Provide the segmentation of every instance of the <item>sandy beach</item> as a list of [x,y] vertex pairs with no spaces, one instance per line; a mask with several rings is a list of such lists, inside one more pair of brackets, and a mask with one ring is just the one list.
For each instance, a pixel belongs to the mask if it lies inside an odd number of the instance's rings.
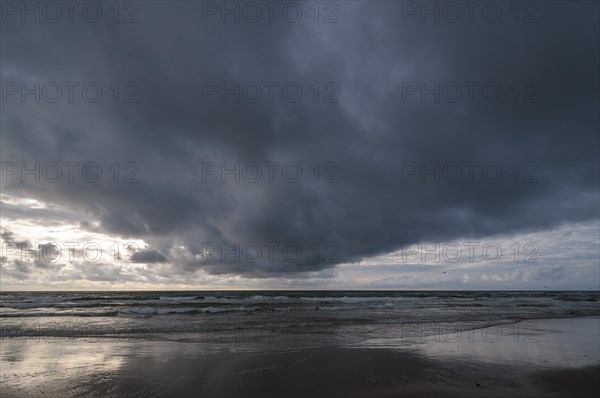
[[171,397],[265,397],[343,396],[348,397],[482,397],[594,397],[600,392],[599,317],[537,320],[535,340],[524,342],[522,336],[504,336],[496,341],[476,337],[491,333],[482,329],[473,331],[474,340],[462,339],[452,342],[442,342],[431,337],[422,342],[402,345],[395,341],[365,340],[361,347],[327,346],[286,350],[258,351],[236,351],[236,347],[229,342],[219,349],[207,350],[198,343],[123,340],[119,341],[50,338],[38,340],[5,339],[2,344],[2,397]]

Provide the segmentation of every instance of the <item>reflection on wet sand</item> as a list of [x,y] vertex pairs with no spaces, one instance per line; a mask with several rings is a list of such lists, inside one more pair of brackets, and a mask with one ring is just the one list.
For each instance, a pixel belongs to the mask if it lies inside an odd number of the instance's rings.
[[232,350],[207,350],[203,344],[156,340],[73,339],[49,338],[39,340],[3,339],[1,355],[2,397],[61,396],[115,397],[136,396],[425,396],[432,394],[439,396],[500,396],[546,396],[550,389],[558,396],[569,396],[576,387],[579,396],[593,396],[597,393],[599,363],[599,317],[584,318],[536,320],[536,342],[523,340],[532,333],[506,333],[510,329],[506,324],[498,339],[489,328],[475,330],[464,339],[448,333],[444,337],[457,340],[450,342],[429,335],[421,342],[375,339],[365,340],[362,345],[284,349],[284,345],[277,350],[236,352]]
[[581,318],[530,320],[514,324],[498,325],[467,331],[460,331],[450,328],[442,329],[442,334],[426,335],[427,330],[413,329],[411,337],[396,339],[371,339],[360,344],[364,347],[397,348],[411,342],[410,348],[429,358],[448,359],[460,361],[474,361],[497,364],[516,365],[527,365],[545,367],[582,367],[600,364],[600,318],[596,317]]

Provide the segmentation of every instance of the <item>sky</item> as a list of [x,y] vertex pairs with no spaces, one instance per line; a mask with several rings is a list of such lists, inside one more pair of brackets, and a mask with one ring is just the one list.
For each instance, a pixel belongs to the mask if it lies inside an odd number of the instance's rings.
[[600,164],[599,3],[591,1],[483,2],[340,1],[328,2],[160,1],[76,2],[72,9],[61,3],[3,1],[0,5],[0,149],[2,172],[0,187],[0,287],[4,290],[251,289],[418,289],[577,290],[600,289]]

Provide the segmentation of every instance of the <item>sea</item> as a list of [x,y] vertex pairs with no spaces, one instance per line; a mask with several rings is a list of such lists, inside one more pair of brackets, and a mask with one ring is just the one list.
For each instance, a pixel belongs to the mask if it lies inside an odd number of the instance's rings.
[[123,341],[135,339],[198,343],[207,350],[260,351],[329,345],[340,346],[355,346],[368,341],[393,341],[397,344],[417,344],[437,339],[455,340],[474,338],[468,331],[485,330],[484,337],[494,343],[498,338],[536,340],[536,320],[555,318],[596,317],[600,316],[600,291],[310,291],[289,291],[160,291],[92,292],[0,292],[0,338],[4,341],[44,341],[62,343],[70,341]]

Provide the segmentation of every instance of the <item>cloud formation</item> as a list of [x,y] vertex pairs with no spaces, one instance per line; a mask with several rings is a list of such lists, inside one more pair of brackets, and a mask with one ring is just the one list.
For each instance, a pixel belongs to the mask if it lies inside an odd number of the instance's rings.
[[[598,3],[539,2],[538,23],[516,23],[507,5],[501,21],[422,22],[420,14],[407,13],[404,2],[338,2],[337,23],[315,23],[305,3],[302,21],[221,22],[219,14],[207,15],[202,2],[138,2],[137,23],[122,24],[107,18],[95,23],[24,23],[11,16],[2,25],[2,57],[0,63],[4,94],[18,85],[19,92],[3,99],[1,120],[3,173],[2,192],[12,197],[37,199],[69,209],[83,231],[146,241],[149,247],[132,255],[133,263],[153,264],[153,276],[187,274],[202,270],[209,274],[262,278],[307,275],[399,250],[405,242],[442,241],[531,232],[599,219],[599,156]],[[93,278],[126,279],[126,274],[99,268]],[[3,215],[37,210],[2,202]],[[40,102],[32,94],[21,97],[21,83],[30,89],[40,82]],[[64,90],[59,102],[48,101],[55,87],[47,83],[56,81]],[[562,275],[558,265],[539,271],[550,278]],[[97,86],[103,91],[97,103],[84,99]],[[76,82],[73,101],[68,100],[65,82]],[[23,169],[34,170],[38,161],[40,182],[35,182],[35,172],[22,176]],[[299,86],[303,95],[297,102],[290,99]],[[24,265],[14,263],[14,272],[25,273]],[[81,89],[90,82],[95,83],[85,95]]]

